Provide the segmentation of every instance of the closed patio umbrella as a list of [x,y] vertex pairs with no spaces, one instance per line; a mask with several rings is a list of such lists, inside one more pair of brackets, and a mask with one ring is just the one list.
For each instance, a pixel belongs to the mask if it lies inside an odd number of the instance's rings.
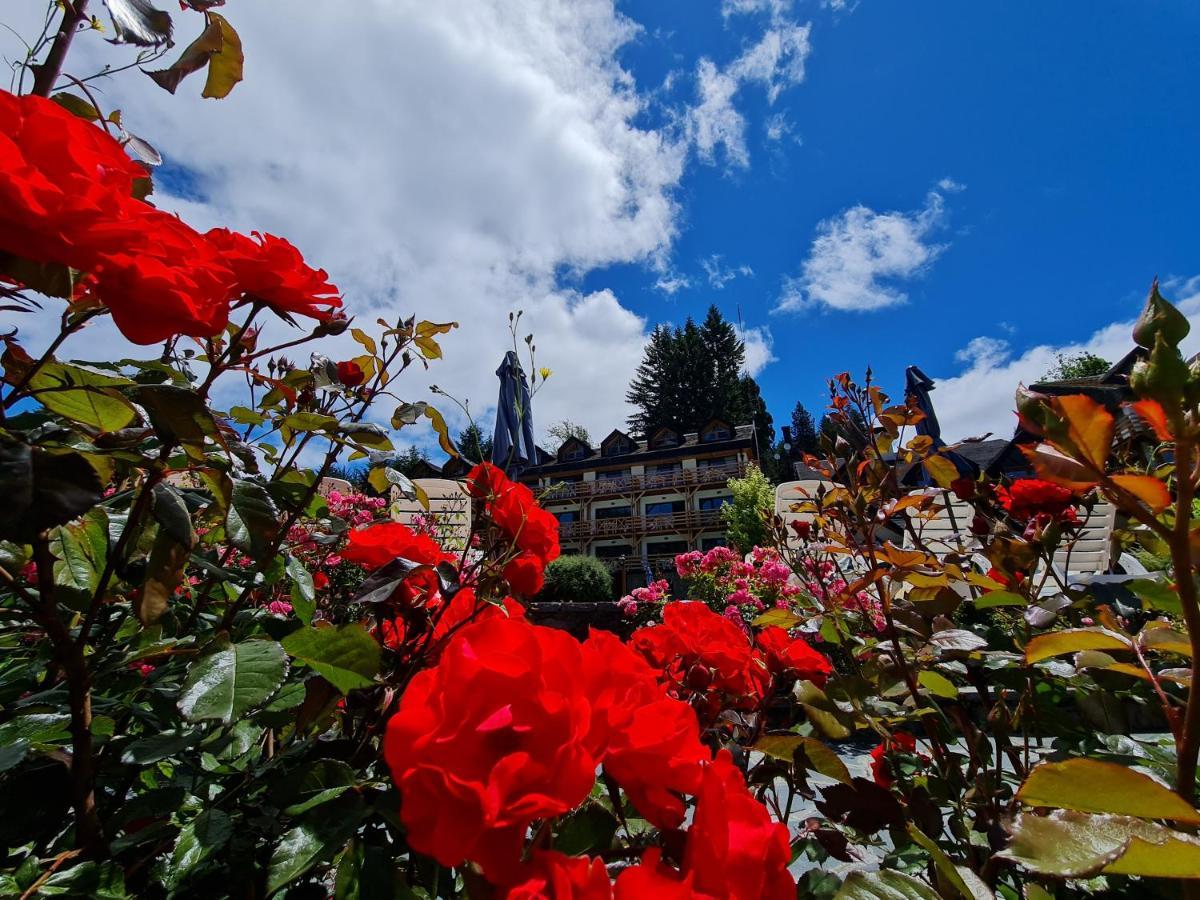
[[536,463],[537,455],[534,440],[530,388],[516,353],[509,350],[496,373],[500,381],[500,385],[492,455],[493,464],[504,470],[510,478],[516,478],[528,466]]
[[[925,435],[932,439],[934,449],[940,449],[946,446],[930,395],[935,386],[934,382],[917,367],[913,365],[906,368],[905,385],[906,401],[920,410],[924,415],[923,420],[917,423],[915,427],[918,434]],[[977,478],[979,474],[978,465],[953,450],[940,454],[954,464],[961,477]],[[924,481],[929,482],[927,474]]]

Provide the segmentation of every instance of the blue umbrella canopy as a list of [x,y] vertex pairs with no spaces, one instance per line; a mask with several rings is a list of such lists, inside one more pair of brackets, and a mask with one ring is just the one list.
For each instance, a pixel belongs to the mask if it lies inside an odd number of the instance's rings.
[[536,463],[537,453],[534,441],[530,388],[516,353],[508,350],[496,373],[500,381],[495,432],[493,442],[492,463],[505,471],[510,478],[515,478],[528,466]]
[[[917,423],[915,427],[918,434],[925,435],[932,439],[934,449],[940,449],[946,446],[930,395],[935,386],[933,381],[915,365],[907,367],[905,375],[905,390],[906,402],[920,410],[924,415],[923,420]],[[954,451],[948,451],[940,454],[955,465],[961,477],[977,478],[980,470],[976,464]],[[925,475],[926,484],[929,476]]]

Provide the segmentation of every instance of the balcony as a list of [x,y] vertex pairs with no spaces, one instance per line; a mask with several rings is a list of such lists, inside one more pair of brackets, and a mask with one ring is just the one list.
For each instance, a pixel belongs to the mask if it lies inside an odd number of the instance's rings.
[[539,492],[541,502],[623,496],[640,493],[674,491],[707,486],[721,486],[731,478],[745,476],[747,466],[742,463],[684,470],[670,473],[636,475],[591,481],[556,484]]
[[658,534],[676,534],[722,527],[721,510],[689,510],[676,513],[653,516],[634,516],[560,523],[560,541],[583,540],[601,538],[640,537]]

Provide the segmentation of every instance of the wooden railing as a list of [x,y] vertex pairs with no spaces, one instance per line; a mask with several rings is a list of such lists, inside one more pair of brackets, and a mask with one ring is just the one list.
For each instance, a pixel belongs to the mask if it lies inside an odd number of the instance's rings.
[[682,533],[721,526],[721,510],[687,510],[675,513],[659,515],[618,517],[560,523],[560,540],[572,540]]
[[674,472],[645,474],[578,482],[562,482],[543,489],[533,488],[543,503],[561,500],[618,496],[643,492],[668,491],[705,485],[720,485],[732,478],[745,475],[747,466],[741,462],[716,466],[682,470]]

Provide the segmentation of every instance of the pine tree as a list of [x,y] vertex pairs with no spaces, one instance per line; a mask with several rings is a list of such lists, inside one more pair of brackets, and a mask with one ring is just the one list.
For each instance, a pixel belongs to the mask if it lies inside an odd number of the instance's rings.
[[662,423],[665,403],[664,386],[671,383],[674,334],[669,326],[660,323],[654,330],[646,347],[643,359],[639,365],[626,396],[628,402],[638,409],[628,419],[630,429],[636,433],[644,433]]
[[493,441],[492,435],[484,435],[478,425],[473,422],[459,433],[457,444],[458,448],[466,460],[473,463],[491,460]]
[[797,402],[792,412],[791,418],[792,454],[809,453],[815,453],[818,447],[818,439],[817,432],[812,415],[801,402]]
[[731,418],[738,424],[754,424],[758,451],[762,457],[771,453],[775,443],[773,419],[767,408],[756,380],[747,374],[743,374],[739,382],[737,404],[731,414],[727,414],[725,418]]
[[745,344],[738,337],[733,324],[726,320],[714,304],[709,309],[700,331],[709,376],[707,382],[710,388],[705,397],[708,403],[703,416],[705,421],[714,417],[728,417],[729,410],[737,408],[739,402],[741,374],[745,363]]

